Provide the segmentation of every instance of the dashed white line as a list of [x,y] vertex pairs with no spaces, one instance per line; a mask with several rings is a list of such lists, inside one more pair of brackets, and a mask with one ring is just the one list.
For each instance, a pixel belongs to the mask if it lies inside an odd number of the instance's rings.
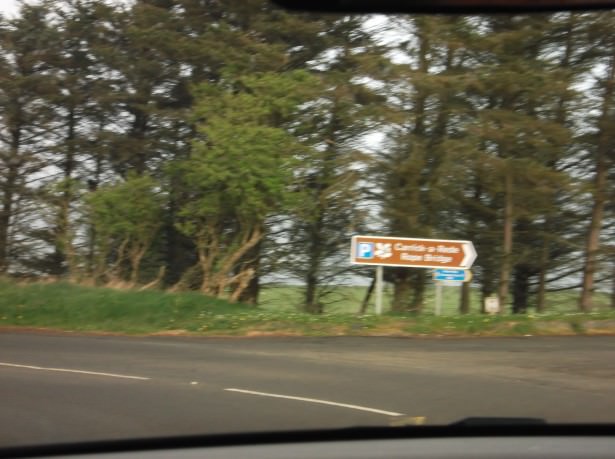
[[82,374],[98,376],[102,376],[118,378],[140,380],[148,380],[151,378],[138,376],[110,373],[81,370],[74,369],[56,368],[44,367],[0,362],[0,366],[28,369],[35,370],[49,371],[62,372]]
[[309,398],[262,392],[241,389],[233,388],[226,388],[225,391],[241,393],[266,397],[279,398],[314,403],[333,406],[369,412],[390,416],[402,416],[404,413],[392,412],[363,406],[341,403],[318,399]]

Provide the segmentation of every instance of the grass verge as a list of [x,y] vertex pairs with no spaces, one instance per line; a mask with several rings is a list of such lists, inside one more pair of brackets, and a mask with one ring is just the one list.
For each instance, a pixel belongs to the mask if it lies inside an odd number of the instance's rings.
[[191,334],[209,336],[265,336],[286,335],[309,336],[504,336],[543,335],[582,335],[615,334],[615,311],[604,311],[588,314],[566,313],[514,316],[508,315],[488,316],[477,314],[461,316],[454,315],[436,316],[427,313],[420,316],[387,314],[381,316],[346,313],[331,313],[314,316],[287,309],[257,308],[206,297],[197,293],[170,293],[155,291],[136,292],[75,285],[66,283],[40,283],[20,284],[0,279],[0,327],[41,328],[82,332],[96,332],[130,334]]

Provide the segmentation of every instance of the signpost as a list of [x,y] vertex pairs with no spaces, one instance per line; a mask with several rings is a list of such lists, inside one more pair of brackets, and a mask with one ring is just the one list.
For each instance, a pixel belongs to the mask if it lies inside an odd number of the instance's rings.
[[[434,272],[434,279],[445,281],[467,282],[471,280],[471,274],[469,270],[477,256],[472,241],[456,240],[426,239],[368,236],[353,236],[351,243],[351,264],[376,266],[376,314],[382,314],[382,271],[384,266],[423,268],[432,268],[439,272],[438,276],[442,276],[442,279],[436,279]],[[440,314],[438,296],[441,303],[441,292],[436,291],[436,314]]]
[[377,315],[382,315],[382,299],[383,277],[383,266],[376,266],[376,284],[375,286],[376,292],[375,311]]

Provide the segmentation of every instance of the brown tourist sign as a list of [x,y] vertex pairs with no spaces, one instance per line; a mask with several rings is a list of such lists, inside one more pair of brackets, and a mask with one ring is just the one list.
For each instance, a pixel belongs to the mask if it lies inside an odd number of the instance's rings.
[[351,244],[351,263],[365,265],[425,268],[436,268],[469,269],[472,265],[477,255],[474,247],[471,241],[455,240],[424,239],[369,236],[353,236]]

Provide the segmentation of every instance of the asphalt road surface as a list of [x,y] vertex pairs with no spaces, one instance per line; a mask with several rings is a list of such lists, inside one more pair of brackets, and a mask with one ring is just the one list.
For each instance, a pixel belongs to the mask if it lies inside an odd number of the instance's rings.
[[440,339],[352,338],[281,338],[229,339],[162,337],[135,338],[108,336],[76,336],[63,334],[1,332],[0,337],[0,446],[207,433],[323,428],[365,425],[444,424],[469,416],[539,416],[551,422],[615,422],[615,337]]

